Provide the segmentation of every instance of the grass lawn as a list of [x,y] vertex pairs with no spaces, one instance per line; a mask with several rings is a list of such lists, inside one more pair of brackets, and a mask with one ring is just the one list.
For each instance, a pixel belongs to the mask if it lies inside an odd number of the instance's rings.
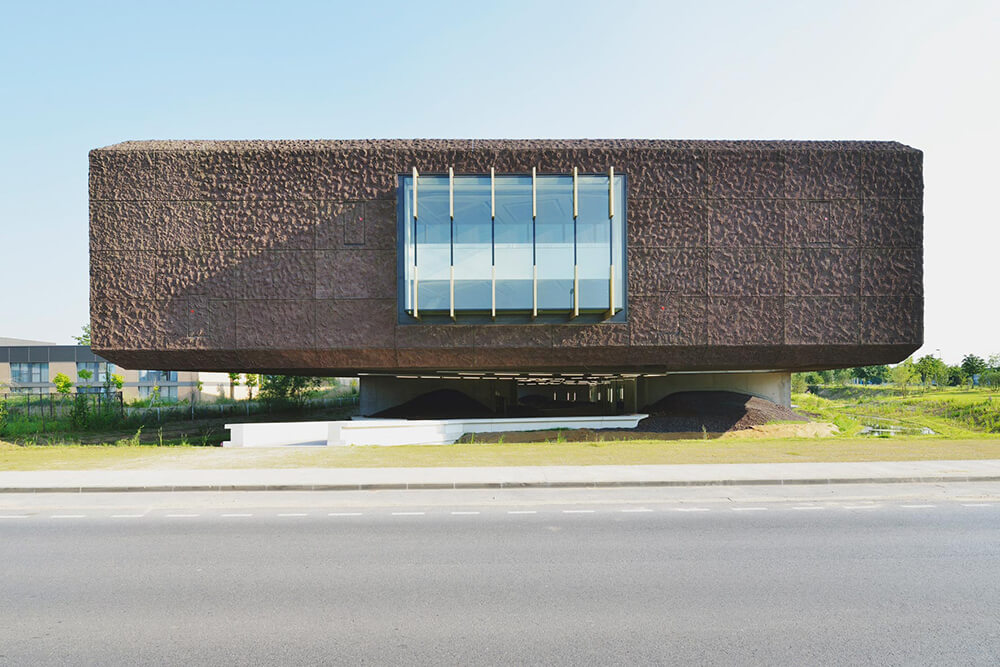
[[17,446],[0,443],[0,470],[169,469],[341,467],[388,467],[670,464],[909,460],[1000,459],[1000,437],[957,439],[934,437],[902,437],[892,438],[834,437],[820,438],[750,439],[706,439],[625,442],[464,444],[444,446],[359,447],[274,449],[231,449],[194,447],[48,445],[44,446]]

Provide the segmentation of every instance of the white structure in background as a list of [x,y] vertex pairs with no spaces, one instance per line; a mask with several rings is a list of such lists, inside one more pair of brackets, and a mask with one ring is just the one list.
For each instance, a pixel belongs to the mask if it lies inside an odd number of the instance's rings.
[[363,418],[344,421],[227,424],[232,438],[222,444],[227,447],[332,446],[367,445],[387,446],[410,445],[440,445],[453,444],[466,433],[482,433],[532,431],[562,429],[634,429],[640,420],[648,416],[644,414],[600,416],[520,418],[417,420]]

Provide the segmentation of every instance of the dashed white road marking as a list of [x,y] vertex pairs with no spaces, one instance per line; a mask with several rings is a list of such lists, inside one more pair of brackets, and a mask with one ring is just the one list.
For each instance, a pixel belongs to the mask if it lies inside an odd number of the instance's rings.
[[513,510],[506,513],[512,515],[533,514],[537,514],[537,511],[533,510]]
[[278,513],[277,516],[280,517],[304,517],[308,516],[308,513]]
[[452,510],[451,515],[478,515],[481,513],[478,511],[453,511]]
[[880,505],[844,505],[843,508],[846,509],[874,509],[880,507]]
[[620,512],[625,513],[638,513],[653,512],[654,510],[647,508],[628,508],[619,510]]
[[172,514],[166,514],[165,516],[168,518],[192,518],[200,516],[199,514],[179,513]]
[[804,511],[813,510],[822,510],[826,508],[819,506],[795,506],[791,508],[794,510],[806,510]]
[[328,513],[328,516],[335,517],[357,516],[361,516],[363,514],[360,512],[335,512],[331,513]]
[[51,515],[51,519],[68,519],[85,518],[85,515],[81,514],[58,514],[56,515]]
[[765,507],[735,507],[731,509],[734,511],[766,511],[769,509]]
[[590,514],[595,512],[595,510],[589,509],[571,509],[567,510],[562,510],[562,513],[567,514]]
[[0,519],[12,519],[27,518],[30,516],[28,515],[0,515]]
[[674,508],[674,511],[683,512],[704,512],[711,511],[707,508]]
[[991,503],[962,503],[963,506],[968,507],[991,507],[994,505]]
[[394,516],[421,516],[425,514],[425,512],[392,512],[391,514]]
[[112,518],[140,518],[144,516],[143,514],[115,514],[110,516]]
[[251,513],[225,513],[220,516],[227,518],[236,518],[251,517],[254,515]]
[[904,504],[899,507],[906,508],[914,509],[927,508],[934,508],[937,506],[930,504]]

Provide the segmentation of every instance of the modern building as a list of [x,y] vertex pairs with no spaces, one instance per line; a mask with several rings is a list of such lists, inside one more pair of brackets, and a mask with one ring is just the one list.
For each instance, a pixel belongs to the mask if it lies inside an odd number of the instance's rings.
[[[163,370],[134,370],[122,368],[94,353],[87,345],[58,345],[48,342],[0,337],[0,394],[49,394],[55,392],[54,378],[62,372],[74,383],[73,391],[96,393],[105,391],[106,378],[116,374],[123,377],[122,395],[125,402],[149,398],[155,388],[161,401],[205,401],[220,398],[247,398],[247,389],[242,377],[239,385],[231,387],[228,373]],[[80,377],[80,371],[89,371],[90,378]]]
[[453,387],[501,413],[532,399],[586,405],[598,411],[633,411],[678,389],[735,389],[789,404],[789,372],[901,361],[922,344],[922,153],[894,142],[572,140],[376,140],[372,141],[139,141],[93,150],[90,155],[91,311],[94,348],[104,357],[129,367],[361,376],[362,413],[369,414],[438,388]]

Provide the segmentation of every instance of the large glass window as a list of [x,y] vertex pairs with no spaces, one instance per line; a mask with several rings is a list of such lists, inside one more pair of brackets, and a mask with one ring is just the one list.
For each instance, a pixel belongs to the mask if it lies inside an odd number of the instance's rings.
[[558,316],[563,319],[584,316],[595,322],[616,316],[625,306],[624,255],[625,230],[624,177],[605,174],[463,175],[404,175],[400,191],[403,308],[411,316],[438,322],[442,317],[485,316],[510,320],[510,316]]
[[177,381],[177,371],[140,370],[139,373],[139,382],[144,383],[175,382]]
[[13,383],[23,384],[32,383],[49,383],[49,364],[46,362],[16,362],[11,364],[11,379]]

